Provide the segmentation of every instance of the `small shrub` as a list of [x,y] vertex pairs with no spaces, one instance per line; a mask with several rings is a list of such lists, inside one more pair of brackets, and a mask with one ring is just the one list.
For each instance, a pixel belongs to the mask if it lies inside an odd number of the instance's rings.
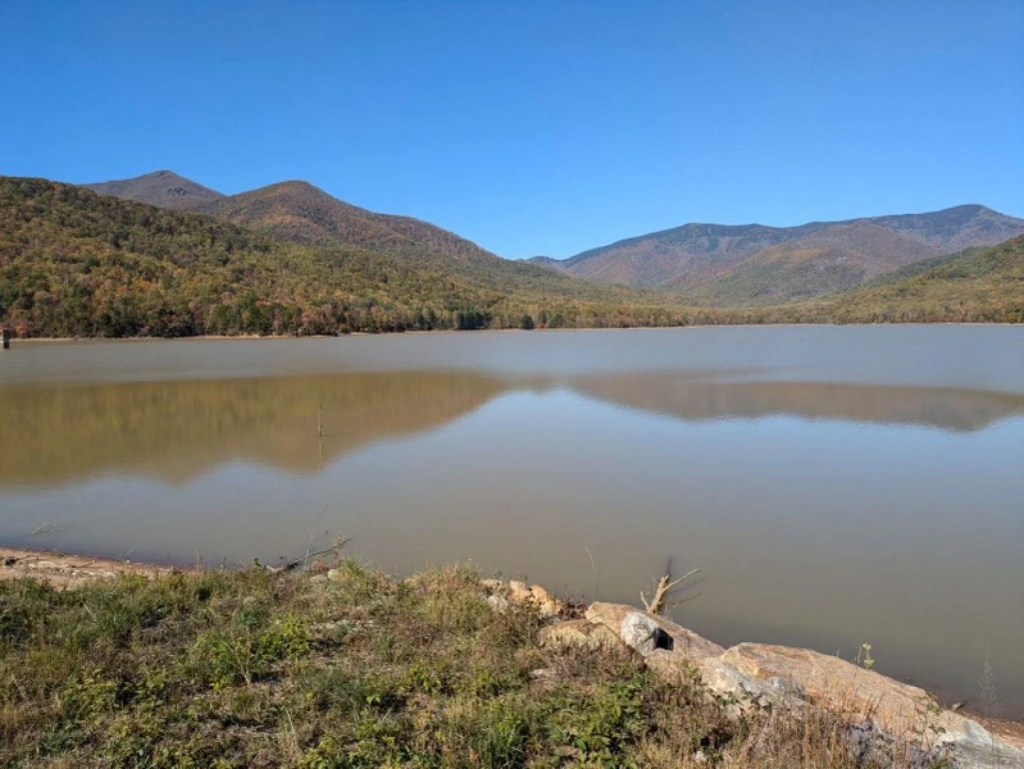
[[531,731],[527,715],[529,708],[522,701],[499,699],[491,704],[484,712],[480,722],[474,726],[474,734],[470,742],[473,754],[479,759],[480,764],[488,769],[517,769],[527,765],[529,743]]
[[88,722],[114,710],[117,702],[118,683],[105,678],[102,670],[92,670],[81,674],[70,681],[58,697],[64,717],[73,722]]
[[263,631],[254,628],[250,614],[243,613],[234,628],[210,631],[199,636],[189,651],[186,662],[186,668],[195,684],[221,689],[242,683],[249,685],[267,676],[277,662],[286,659],[297,659],[308,654],[312,648],[313,638],[309,626],[289,616],[273,622]]

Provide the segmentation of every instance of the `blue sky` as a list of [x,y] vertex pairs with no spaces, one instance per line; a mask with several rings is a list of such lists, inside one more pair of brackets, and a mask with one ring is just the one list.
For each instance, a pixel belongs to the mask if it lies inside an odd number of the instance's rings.
[[446,227],[506,257],[565,256],[615,240],[692,221],[789,225],[807,221],[936,209],[972,201],[1024,217],[1024,1],[854,2],[660,2],[448,0],[337,2],[89,2],[0,0],[0,173],[83,182],[122,178],[166,167],[229,194],[287,179],[305,179],[348,202],[382,212],[410,214]]

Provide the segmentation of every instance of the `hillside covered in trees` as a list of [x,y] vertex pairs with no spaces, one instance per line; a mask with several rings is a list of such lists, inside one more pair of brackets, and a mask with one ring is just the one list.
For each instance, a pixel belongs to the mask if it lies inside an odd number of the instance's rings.
[[990,248],[970,250],[962,255],[941,260],[937,265],[921,271],[908,269],[909,277],[899,280],[883,277],[856,290],[842,294],[826,304],[824,309],[829,320],[840,322],[1024,322],[1024,235]]
[[917,262],[855,289],[811,302],[741,309],[698,309],[683,305],[678,297],[586,281],[539,265],[504,260],[451,233],[413,219],[375,214],[339,202],[308,184],[288,183],[207,203],[217,216],[163,208],[97,194],[81,187],[42,180],[0,177],[0,323],[11,325],[21,337],[108,337],[261,334],[325,334],[445,329],[626,327],[724,323],[832,322],[1024,322],[1024,237],[1000,245]]
[[616,287],[600,286],[531,265],[490,258],[457,260],[411,242],[393,253],[328,242],[313,244],[291,243],[200,214],[170,210],[100,195],[80,187],[37,179],[0,178],[0,322],[14,326],[19,336],[186,336],[204,334],[316,334],[443,329],[672,325],[695,320],[668,299]]
[[838,324],[907,323],[1024,323],[1024,235],[993,247],[969,249],[958,255],[927,260],[875,279],[856,289],[814,301],[771,307],[736,309],[728,312],[723,322],[761,324],[784,323],[834,323]]

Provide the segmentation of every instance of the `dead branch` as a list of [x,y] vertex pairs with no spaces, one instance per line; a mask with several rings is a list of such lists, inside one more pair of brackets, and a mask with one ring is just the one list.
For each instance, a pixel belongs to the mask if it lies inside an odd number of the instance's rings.
[[671,567],[657,582],[652,601],[647,600],[645,593],[641,591],[640,596],[646,611],[651,614],[664,614],[669,608],[669,601],[670,593],[686,580],[701,572],[700,567],[691,570],[679,578],[673,579],[671,573]]
[[347,537],[340,537],[332,546],[319,551],[308,553],[297,559],[287,562],[280,566],[276,567],[266,566],[267,569],[273,573],[287,573],[307,566],[310,560],[321,556],[339,552],[351,539]]

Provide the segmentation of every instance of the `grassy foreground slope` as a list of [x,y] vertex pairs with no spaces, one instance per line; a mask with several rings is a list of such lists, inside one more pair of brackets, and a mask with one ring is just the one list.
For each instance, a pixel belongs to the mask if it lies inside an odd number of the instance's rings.
[[100,195],[79,187],[41,180],[0,178],[0,321],[14,325],[21,336],[187,336],[199,334],[275,333],[296,334],[392,331],[415,329],[667,325],[687,320],[669,301],[552,273],[535,266],[494,260],[466,265],[424,248],[393,254],[349,245],[288,243],[207,216],[158,208]]
[[0,766],[35,769],[294,767],[304,769],[593,767],[769,767],[841,769],[858,765],[852,747],[839,728],[811,714],[803,721],[733,720],[694,683],[670,684],[655,679],[629,650],[559,650],[540,647],[535,640],[541,621],[533,609],[513,608],[495,613],[483,597],[476,573],[452,568],[397,581],[346,560],[328,577],[272,575],[264,569],[125,578],[62,591],[31,580],[0,581]]

